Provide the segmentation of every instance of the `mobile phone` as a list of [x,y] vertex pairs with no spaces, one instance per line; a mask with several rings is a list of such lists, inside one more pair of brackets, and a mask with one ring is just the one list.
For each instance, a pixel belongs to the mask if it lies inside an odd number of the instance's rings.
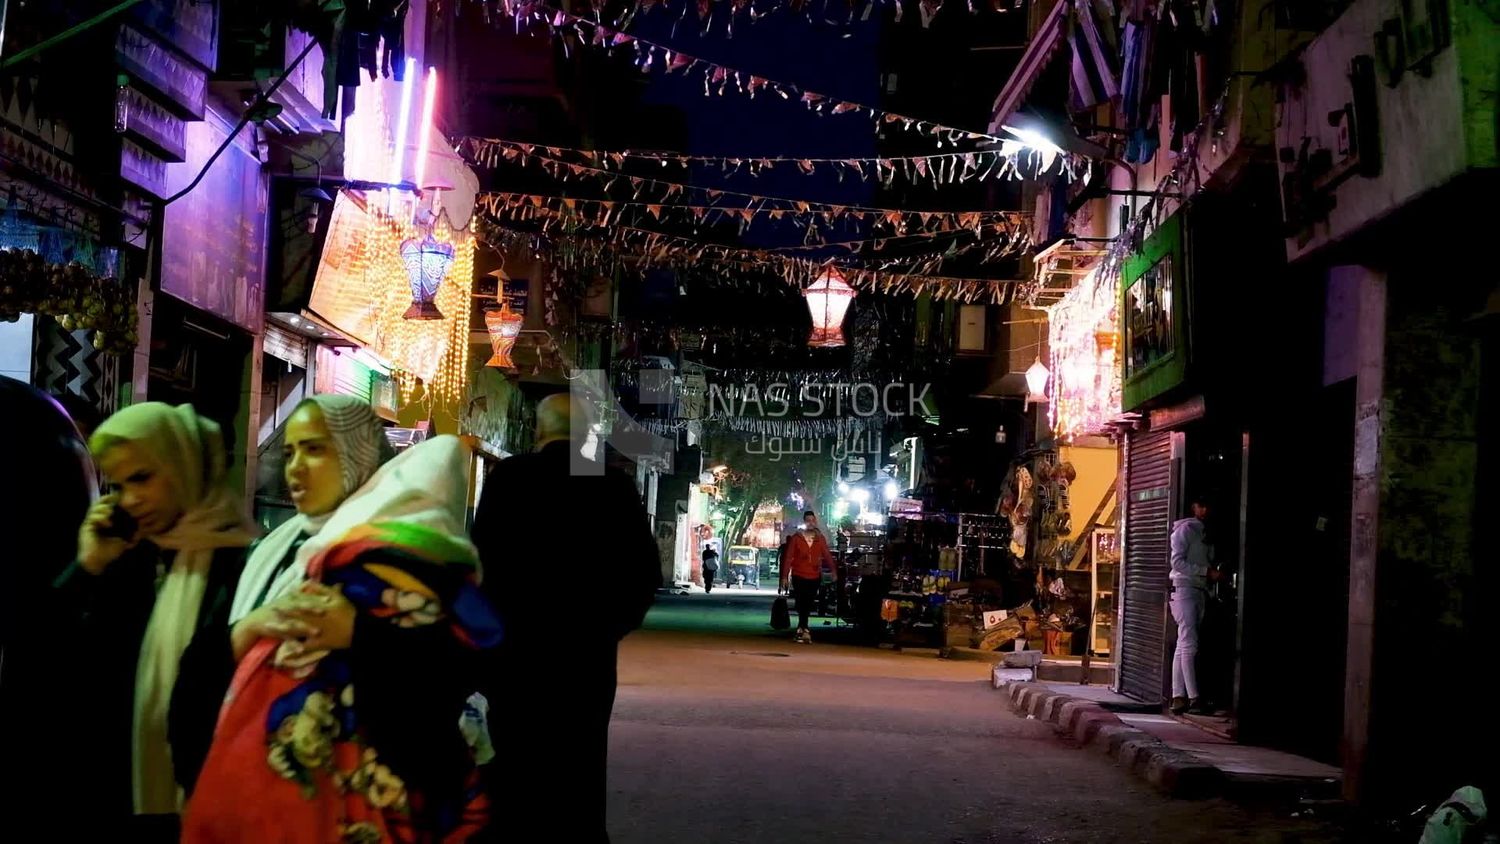
[[110,537],[129,540],[134,537],[138,529],[138,522],[123,507],[116,505],[111,513],[109,526],[97,530],[98,535],[102,537]]

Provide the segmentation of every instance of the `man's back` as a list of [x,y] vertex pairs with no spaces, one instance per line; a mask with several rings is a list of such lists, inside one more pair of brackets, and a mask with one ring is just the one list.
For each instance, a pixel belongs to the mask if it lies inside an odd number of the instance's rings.
[[[638,627],[661,581],[657,546],[633,481],[612,468],[601,475],[573,473],[570,444],[558,441],[536,453],[512,457],[499,463],[487,478],[475,518],[473,537],[484,567],[483,587],[505,619],[508,650],[535,648],[565,640],[573,644],[615,645],[621,636]],[[558,601],[559,592],[585,574],[594,590]]]
[[503,460],[488,476],[475,518],[473,537],[484,567],[483,588],[502,615],[507,635],[481,679],[481,691],[490,702],[492,737],[498,755],[486,774],[498,814],[492,840],[526,840],[536,817],[544,818],[553,840],[604,841],[608,726],[616,689],[617,641],[640,624],[661,582],[657,546],[633,482],[622,473],[578,474],[572,471],[573,446],[558,440],[536,453]]

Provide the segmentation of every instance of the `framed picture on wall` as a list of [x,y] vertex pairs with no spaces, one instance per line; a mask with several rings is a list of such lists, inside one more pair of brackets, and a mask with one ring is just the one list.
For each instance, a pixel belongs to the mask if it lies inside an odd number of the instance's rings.
[[1141,251],[1123,262],[1120,313],[1124,375],[1123,410],[1131,410],[1181,384],[1186,375],[1185,295],[1182,225],[1180,215],[1173,215],[1144,240]]

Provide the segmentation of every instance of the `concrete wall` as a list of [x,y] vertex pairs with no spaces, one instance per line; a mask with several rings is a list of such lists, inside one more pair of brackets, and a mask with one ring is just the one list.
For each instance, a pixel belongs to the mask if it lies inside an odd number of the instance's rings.
[[[1287,240],[1288,257],[1295,260],[1343,238],[1471,168],[1496,166],[1494,113],[1496,92],[1500,85],[1500,51],[1495,50],[1500,24],[1482,14],[1475,3],[1451,2],[1455,43],[1434,56],[1427,76],[1408,70],[1394,87],[1377,81],[1375,97],[1381,164],[1377,177],[1354,176],[1333,189],[1335,204],[1325,221],[1314,225],[1310,231]],[[1303,75],[1284,86],[1285,101],[1280,107],[1276,140],[1278,147],[1298,151],[1307,140],[1310,151],[1327,150],[1340,159],[1338,129],[1329,125],[1328,115],[1351,103],[1350,62],[1358,55],[1377,57],[1375,35],[1388,19],[1398,16],[1398,0],[1358,0],[1334,24],[1310,43],[1302,57]]]
[[[1459,270],[1410,260],[1377,267],[1335,267],[1329,277],[1356,295],[1357,328],[1353,333],[1357,378],[1344,745],[1346,796],[1374,810],[1441,798],[1459,785],[1482,784],[1493,774],[1494,734],[1488,727],[1487,673],[1474,667],[1491,643],[1485,611],[1498,579],[1481,496],[1481,459],[1494,438],[1481,422],[1482,394],[1494,391],[1493,361],[1484,361],[1485,337],[1493,338],[1495,325],[1473,321],[1485,294],[1482,283],[1435,287],[1424,280]],[[1430,760],[1421,778],[1410,776],[1411,763]]]

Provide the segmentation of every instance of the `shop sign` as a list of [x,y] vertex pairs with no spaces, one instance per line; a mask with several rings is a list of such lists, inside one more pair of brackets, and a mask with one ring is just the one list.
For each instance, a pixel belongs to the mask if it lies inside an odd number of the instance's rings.
[[1007,610],[985,611],[983,617],[984,629],[989,630],[998,626],[1008,618]]
[[897,498],[892,500],[890,507],[890,513],[893,515],[905,515],[920,514],[923,510],[923,503],[920,499],[904,498]]
[[530,283],[528,279],[505,279],[504,284],[504,294],[511,310],[524,317],[526,314],[530,291]]

